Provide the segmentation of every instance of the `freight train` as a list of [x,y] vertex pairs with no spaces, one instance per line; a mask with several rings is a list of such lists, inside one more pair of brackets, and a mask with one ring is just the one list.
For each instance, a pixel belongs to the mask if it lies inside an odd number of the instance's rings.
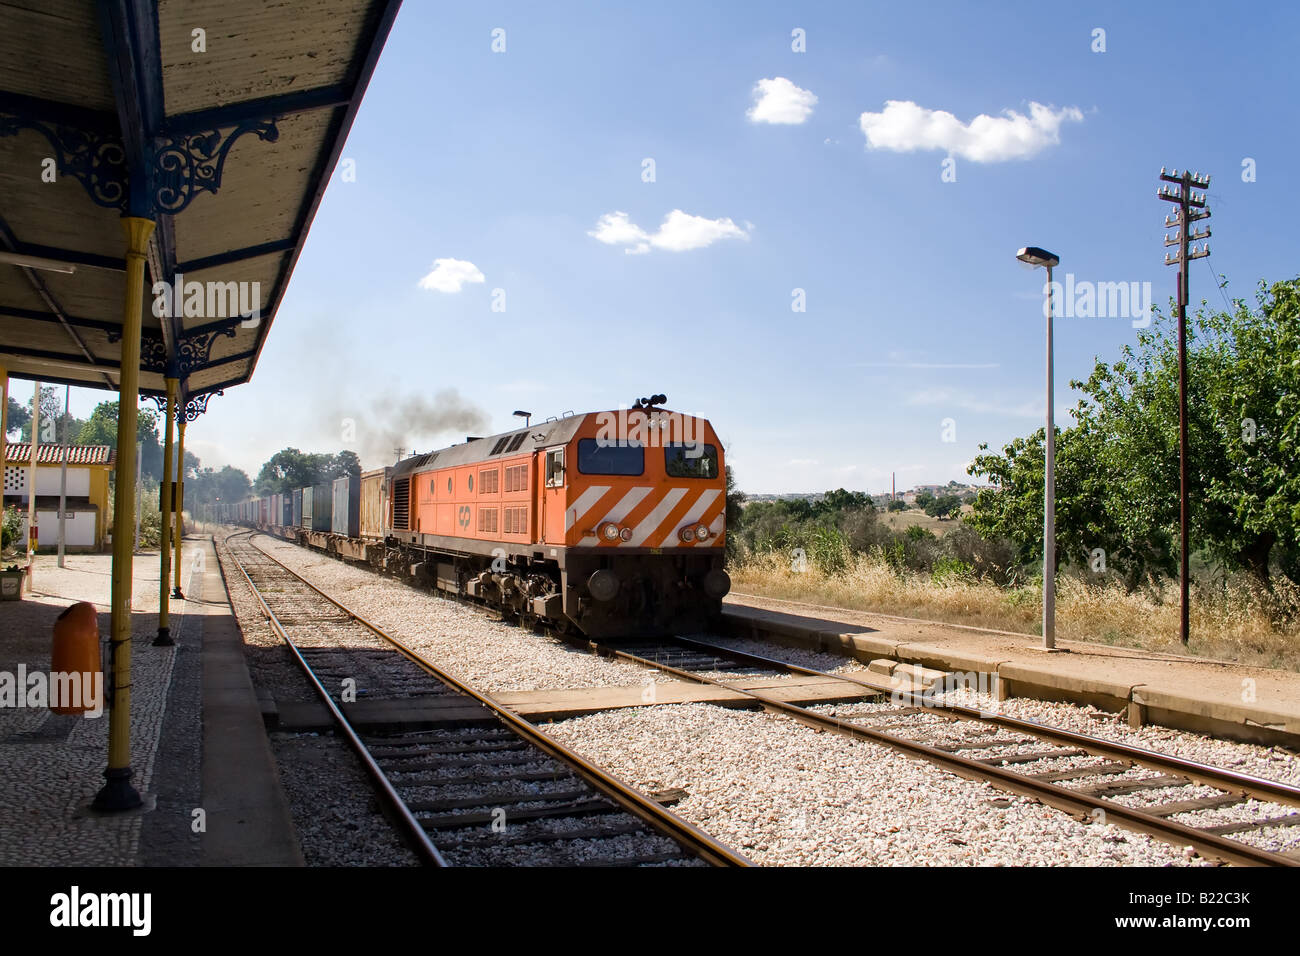
[[538,622],[600,638],[645,636],[704,629],[716,624],[731,583],[724,567],[726,488],[722,445],[708,420],[659,408],[667,399],[659,394],[625,409],[564,416],[531,426],[408,457],[394,465],[287,493],[221,506],[221,521],[256,528],[454,595],[477,599],[524,623]]

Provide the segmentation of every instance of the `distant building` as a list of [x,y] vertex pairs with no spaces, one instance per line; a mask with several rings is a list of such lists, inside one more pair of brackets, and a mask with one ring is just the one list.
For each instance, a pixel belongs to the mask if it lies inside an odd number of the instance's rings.
[[[68,551],[98,551],[103,549],[107,530],[109,479],[115,464],[115,453],[108,445],[69,446],[65,506],[65,545]],[[36,472],[36,510],[39,547],[56,548],[58,541],[58,508],[64,447],[56,444],[39,444]],[[24,536],[28,504],[31,445],[27,443],[7,443],[3,495],[3,507],[19,506],[24,518]]]

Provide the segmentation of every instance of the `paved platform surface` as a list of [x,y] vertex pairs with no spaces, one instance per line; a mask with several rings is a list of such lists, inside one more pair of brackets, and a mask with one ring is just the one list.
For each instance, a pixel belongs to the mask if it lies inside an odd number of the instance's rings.
[[996,674],[1001,695],[1089,703],[1111,711],[1127,711],[1131,724],[1148,722],[1259,743],[1292,747],[1300,745],[1300,673],[1086,642],[1059,641],[1064,653],[1046,653],[1038,637],[746,595],[729,595],[723,611],[731,632],[739,636],[761,635],[800,646],[818,648],[863,660],[888,659],[954,672]]
[[[181,565],[184,600],[172,600],[171,631],[176,647],[156,648],[159,564],[158,552],[137,554],[133,566],[132,673],[132,782],[146,798],[146,810],[108,816],[88,813],[87,806],[102,784],[107,755],[108,713],[98,718],[55,715],[45,708],[0,707],[0,865],[128,866],[133,865],[301,865],[302,857],[248,676],[241,641],[210,538],[193,536],[185,539]],[[20,602],[0,602],[0,671],[17,674],[19,666],[48,673],[53,622],[65,607],[82,600],[94,603],[100,613],[101,641],[108,635],[111,555],[69,554],[62,570],[52,555],[37,556],[33,591]]]

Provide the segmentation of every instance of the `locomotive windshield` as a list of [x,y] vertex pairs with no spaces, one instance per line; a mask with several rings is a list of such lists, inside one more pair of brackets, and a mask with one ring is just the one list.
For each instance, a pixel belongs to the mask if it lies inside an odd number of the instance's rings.
[[644,474],[644,447],[638,443],[628,442],[613,444],[603,442],[590,438],[585,438],[578,441],[578,469],[582,474],[634,476]]
[[716,447],[710,444],[697,444],[688,445],[670,445],[665,447],[665,467],[667,476],[675,478],[714,478],[718,476],[718,457]]

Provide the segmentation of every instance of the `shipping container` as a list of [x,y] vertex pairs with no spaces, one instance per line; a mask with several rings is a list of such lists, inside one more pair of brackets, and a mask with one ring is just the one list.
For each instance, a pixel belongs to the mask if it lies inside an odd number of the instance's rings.
[[387,515],[387,483],[392,470],[391,466],[362,473],[360,481],[361,488],[359,537],[379,539],[383,538]]
[[332,513],[331,532],[351,538],[359,537],[360,478],[347,476],[333,480],[332,489]]
[[330,532],[332,523],[332,489],[329,481],[315,485],[311,490],[313,505],[310,524],[310,530],[321,532]]
[[291,507],[290,526],[295,528],[302,527],[303,489],[297,489],[292,492]]
[[311,530],[314,506],[314,489],[310,486],[302,489],[302,514],[300,527],[307,530]]

